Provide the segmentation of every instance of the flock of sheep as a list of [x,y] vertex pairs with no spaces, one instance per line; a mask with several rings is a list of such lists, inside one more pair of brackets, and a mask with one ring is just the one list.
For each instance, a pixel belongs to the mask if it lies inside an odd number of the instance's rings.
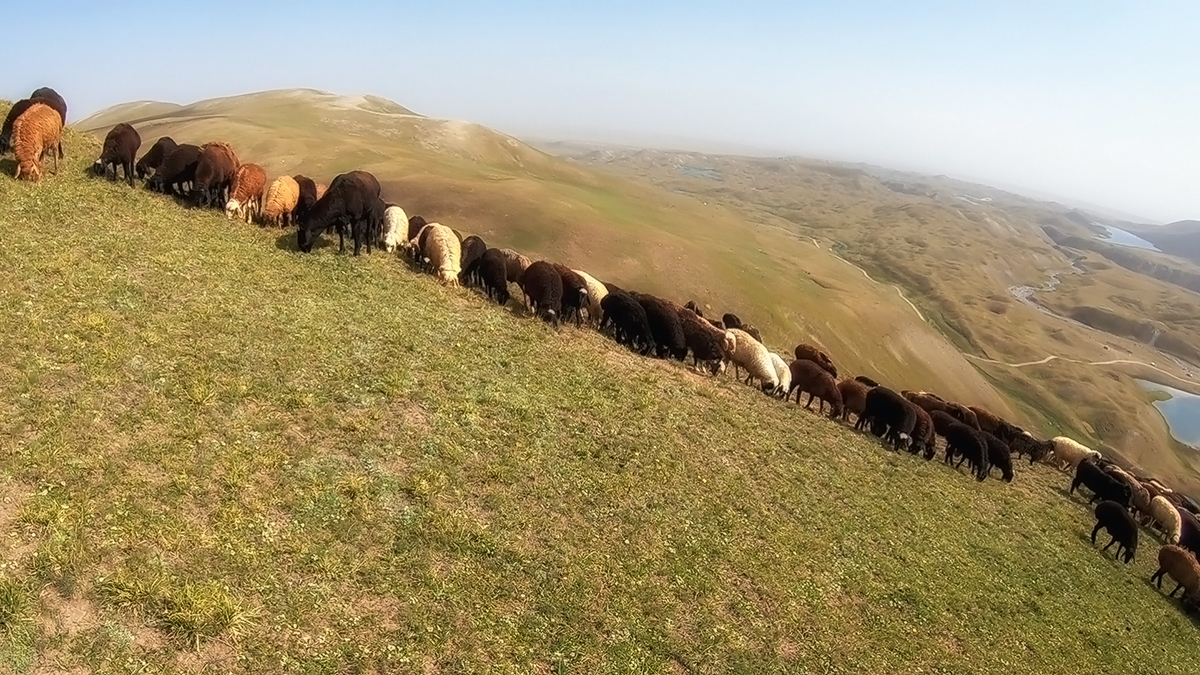
[[[817,400],[817,412],[848,423],[853,413],[856,430],[867,430],[897,450],[934,459],[939,437],[943,439],[943,461],[957,470],[965,462],[973,478],[983,482],[995,468],[1010,483],[1014,478],[1013,455],[1075,472],[1071,493],[1081,486],[1092,492],[1096,519],[1091,541],[1104,528],[1117,546],[1116,554],[1128,564],[1136,553],[1140,526],[1158,527],[1166,543],[1159,551],[1159,568],[1151,578],[1160,586],[1165,575],[1173,577],[1189,605],[1200,602],[1200,523],[1197,505],[1153,479],[1133,475],[1068,437],[1041,440],[981,407],[963,405],[927,392],[890,389],[865,376],[838,380],[838,370],[826,352],[811,344],[797,344],[790,362],[765,347],[760,332],[731,313],[709,319],[695,302],[679,305],[669,300],[625,289],[559,263],[531,259],[513,250],[489,247],[480,236],[463,237],[457,230],[405,213],[401,207],[383,202],[378,181],[368,172],[354,171],[334,177],[327,188],[302,175],[279,177],[268,186],[265,171],[256,164],[242,164],[230,145],[218,142],[195,146],[160,137],[140,159],[135,158],[143,142],[132,125],[121,123],[109,131],[93,170],[115,181],[121,168],[131,188],[139,178],[150,188],[186,200],[198,207],[223,206],[227,217],[296,229],[299,250],[310,253],[318,236],[336,229],[343,252],[345,236],[353,236],[356,255],[378,243],[389,253],[399,251],[446,284],[475,287],[502,306],[510,301],[510,282],[522,289],[525,310],[557,326],[562,320],[590,326],[643,356],[684,361],[690,354],[694,370],[716,377],[732,366],[736,378],[758,383],[765,394],[786,401],[807,394],[806,410]],[[43,88],[13,106],[0,130],[0,153],[12,150],[17,158],[16,177],[38,182],[46,156],[62,159],[61,135],[67,104],[53,89]]]

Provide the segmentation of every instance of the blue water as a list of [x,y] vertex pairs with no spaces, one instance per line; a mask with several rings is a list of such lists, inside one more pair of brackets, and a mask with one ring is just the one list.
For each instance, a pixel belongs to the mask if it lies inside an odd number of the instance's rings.
[[1200,396],[1153,382],[1137,379],[1138,384],[1148,391],[1155,392],[1163,392],[1171,396],[1169,400],[1155,402],[1154,405],[1167,421],[1171,434],[1177,441],[1193,447],[1200,447]]
[[717,170],[692,166],[684,165],[677,169],[682,173],[689,176],[714,180],[721,180],[721,173]]
[[1150,242],[1122,229],[1097,223],[1092,223],[1105,229],[1107,236],[1101,236],[1099,235],[1095,238],[1105,241],[1124,246],[1160,252],[1162,252]]

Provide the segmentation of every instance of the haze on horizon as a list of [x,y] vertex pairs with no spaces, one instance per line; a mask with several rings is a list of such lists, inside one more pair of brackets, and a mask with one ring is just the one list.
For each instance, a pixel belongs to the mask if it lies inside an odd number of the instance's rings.
[[80,2],[16,3],[5,11],[9,32],[1,97],[19,99],[38,86],[54,86],[68,101],[72,121],[117,103],[148,99],[181,103],[266,89],[307,87],[345,94],[375,93],[430,116],[473,121],[522,137],[672,143],[683,149],[726,149],[867,163],[1038,191],[1164,222],[1200,216],[1200,3],[1171,0],[959,3],[939,0],[814,2],[558,3],[540,2],[344,3],[287,2],[235,3],[217,0],[203,6],[134,2],[111,6]]

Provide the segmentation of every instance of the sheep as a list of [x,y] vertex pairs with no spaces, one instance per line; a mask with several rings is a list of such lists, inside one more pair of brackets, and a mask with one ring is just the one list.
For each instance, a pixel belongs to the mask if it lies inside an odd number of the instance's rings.
[[201,148],[201,154],[196,170],[194,195],[196,206],[205,207],[214,203],[225,204],[227,200],[240,163],[232,148],[226,143],[217,142],[205,144]]
[[296,180],[290,176],[280,176],[269,187],[266,194],[262,211],[262,220],[265,225],[273,225],[287,228],[293,222],[293,212],[297,204],[299,196],[299,186]]
[[981,406],[969,405],[965,407],[973,413],[981,430],[996,435],[999,439],[1000,435],[997,432],[1005,422],[1003,419]]
[[107,177],[111,169],[112,180],[116,180],[118,165],[122,168],[129,186],[134,187],[134,170],[136,154],[141,144],[141,138],[137,131],[130,125],[126,123],[118,124],[106,135],[100,157],[95,161],[93,169],[95,174]]
[[54,151],[61,139],[62,129],[61,118],[57,112],[45,104],[38,103],[31,106],[14,121],[12,135],[12,145],[17,162],[15,173],[16,179],[24,178],[33,182],[41,181],[42,174],[42,161],[48,152],[52,156],[54,164],[53,174],[58,174],[59,164],[59,157]]
[[1074,469],[1085,459],[1090,457],[1096,460],[1101,459],[1101,454],[1084,446],[1070,438],[1063,436],[1059,436],[1051,439],[1053,447],[1048,460],[1061,471],[1065,471],[1069,468]]
[[509,282],[518,283],[524,273],[532,263],[531,259],[511,249],[506,248],[502,250],[506,257],[506,277]]
[[1001,469],[1002,478],[1005,482],[1012,483],[1014,476],[1010,449],[1004,441],[988,431],[980,431],[982,436],[986,443],[989,466]]
[[[645,294],[631,293],[630,295],[641,304],[645,312],[652,339],[655,344],[655,353],[658,358],[670,357],[680,361],[685,360],[688,352],[685,336],[676,305],[661,298]],[[774,379],[774,369],[770,368],[772,380],[776,386],[778,381]],[[767,362],[769,366],[769,356]]]
[[818,364],[823,369],[835,378],[839,376],[837,370],[828,355],[815,346],[805,343],[801,343],[794,348],[794,354],[796,359],[802,359],[812,361]]
[[867,376],[859,375],[854,378],[854,380],[866,385],[868,387],[874,388],[880,384],[875,380]]
[[870,432],[891,443],[894,449],[899,449],[909,442],[916,423],[916,415],[914,406],[897,393],[885,387],[879,386],[871,389],[866,396],[863,413],[859,417],[855,426],[856,430],[866,429],[870,425]]
[[[383,217],[384,211],[380,197],[380,186],[378,181],[371,173],[363,171],[352,171],[336,176],[325,195],[318,200],[300,224],[297,234],[297,242],[301,251],[307,253],[311,251],[317,237],[332,227],[336,227],[339,237],[339,252],[345,252],[344,240],[347,226],[354,238],[354,255],[359,256],[364,242],[370,254],[374,240],[378,239],[379,220]],[[458,255],[453,258],[454,274],[458,274]]]
[[562,320],[569,320],[574,316],[577,328],[582,325],[582,310],[587,304],[587,286],[583,278],[571,269],[559,263],[553,263],[552,266],[559,275],[562,283]]
[[[760,380],[762,392],[769,393],[773,391],[778,387],[778,379],[771,361],[770,352],[758,341],[741,329],[731,329],[726,332],[731,334],[733,339],[727,354],[727,359],[747,371],[747,383],[754,379]],[[793,373],[792,387],[796,388],[797,382]]]
[[[9,152],[12,148],[13,129],[16,119],[26,112],[32,106],[38,104],[44,105],[57,112],[60,118],[60,127],[66,127],[66,102],[51,88],[41,88],[34,91],[29,98],[18,101],[11,107],[0,130],[0,154]],[[60,161],[64,157],[60,138],[56,145],[57,157]]]
[[938,411],[949,414],[949,410],[944,401],[935,395],[921,391],[902,390],[901,395],[907,400],[931,414],[936,411]]
[[950,427],[957,420],[944,411],[935,411],[928,413],[934,424],[935,433],[945,438]]
[[139,179],[145,180],[148,176],[160,167],[168,156],[177,149],[177,145],[172,138],[165,136],[159,138],[143,156],[137,162],[135,166],[135,173]]
[[1069,491],[1071,495],[1081,485],[1085,486],[1094,493],[1089,503],[1099,500],[1115,501],[1125,506],[1129,505],[1131,493],[1130,487],[1123,482],[1107,474],[1093,461],[1081,461],[1078,466]]
[[476,269],[484,254],[488,249],[486,242],[479,236],[473,235],[464,239],[460,246],[462,252],[460,280],[464,285],[472,285],[472,279],[476,277]]
[[228,218],[239,217],[249,224],[252,220],[253,216],[262,211],[263,193],[266,186],[266,173],[261,166],[252,163],[240,165],[233,181],[231,196],[225,206],[225,213]]
[[461,245],[449,227],[436,223],[431,223],[425,228],[428,232],[423,254],[429,265],[441,282],[454,286],[459,285],[459,274],[461,270]]
[[409,218],[408,225],[408,230],[405,239],[407,242],[416,239],[421,229],[427,225],[428,223],[424,217],[420,215],[414,215]]
[[934,425],[929,413],[914,404],[912,408],[916,415],[910,447],[911,454],[923,453],[925,460],[931,460],[936,453],[936,437]]
[[161,192],[181,196],[194,180],[197,166],[201,153],[201,148],[195,145],[187,144],[176,145],[176,149],[166,156],[152,178],[151,187]]
[[33,91],[30,95],[30,99],[42,99],[48,101],[48,105],[58,113],[60,117],[62,126],[66,126],[67,110],[67,105],[62,96],[52,88],[48,87],[42,87]]
[[740,318],[736,315],[731,313],[727,313],[722,316],[722,322],[726,329],[740,329],[742,325]]
[[1095,546],[1097,533],[1102,529],[1106,529],[1112,540],[1101,550],[1106,551],[1114,542],[1119,544],[1115,555],[1119,557],[1124,549],[1124,563],[1128,564],[1134,560],[1138,541],[1138,526],[1123,504],[1106,500],[1096,506],[1095,511],[1097,522],[1091,534],[1091,542]]
[[587,310],[589,322],[598,325],[602,315],[601,308],[601,304],[604,297],[608,294],[608,290],[605,285],[587,273],[580,270],[574,270],[583,280],[587,288],[588,294]]
[[1149,514],[1153,521],[1164,534],[1165,541],[1169,544],[1177,544],[1180,540],[1182,525],[1182,519],[1177,509],[1162,496],[1156,496],[1151,501],[1149,508]]
[[1050,441],[1040,441],[1030,433],[1026,432],[1022,432],[1009,441],[1010,448],[1016,453],[1018,458],[1028,453],[1031,466],[1035,463],[1046,459],[1053,450],[1053,443]]
[[317,184],[309,177],[299,174],[292,176],[298,187],[298,195],[296,203],[292,210],[292,222],[303,222],[310,211],[323,194],[318,188]]
[[531,306],[534,314],[558,327],[563,290],[561,277],[550,263],[543,261],[538,261],[531,264],[522,275],[519,284],[526,298],[525,306]]
[[778,381],[777,389],[772,394],[777,396],[781,395],[785,395],[791,391],[791,373],[788,365],[781,356],[771,351],[770,357],[772,361]]
[[489,248],[480,259],[477,269],[477,273],[481,284],[486,294],[502,306],[508,303],[510,296],[506,274],[506,264],[507,260],[501,249]]
[[863,414],[867,394],[872,387],[858,380],[843,380],[838,382],[837,386],[843,402],[843,408],[842,417],[843,421],[849,422],[849,414],[854,413],[857,419]]
[[401,243],[401,236],[407,232],[407,216],[401,207],[393,204],[388,204],[385,209],[382,227],[382,238],[381,245],[387,253],[394,253]]
[[703,313],[697,304],[694,300],[690,300],[685,304],[685,308],[691,311],[703,319]]
[[953,402],[946,402],[945,404],[948,412],[958,420],[977,430],[981,430],[975,413],[966,406]]
[[1130,484],[1131,494],[1131,504],[1135,510],[1145,518],[1150,517],[1150,507],[1152,501],[1148,491],[1140,483]]
[[1183,597],[1193,602],[1200,601],[1200,564],[1192,553],[1178,545],[1168,544],[1160,548],[1158,554],[1159,568],[1150,578],[1151,583],[1155,584],[1157,588],[1161,589],[1164,576],[1168,575],[1176,582],[1176,586],[1167,597],[1172,597],[1181,589],[1185,590]]
[[807,359],[795,359],[788,367],[791,381],[785,397],[785,401],[795,390],[797,403],[799,406],[801,393],[808,393],[809,397],[804,408],[809,409],[814,398],[819,399],[818,413],[823,413],[825,402],[830,404],[830,418],[836,418],[842,416],[843,401],[835,379],[817,363]]
[[965,459],[968,463],[971,471],[978,481],[985,481],[990,471],[989,453],[986,440],[980,431],[956,419],[946,430],[947,443],[944,460],[949,465],[956,454],[961,455],[958,463],[955,468],[959,468]]
[[[610,324],[614,327],[614,337],[618,343],[626,346],[642,354],[648,353],[654,346],[646,313],[641,304],[626,292],[617,290],[609,292],[601,301],[602,318],[601,329]],[[511,259],[509,263],[511,269]]]
[[681,308],[678,311],[686,345],[693,357],[693,367],[699,370],[702,363],[706,364],[709,373],[715,375],[723,369],[726,349],[726,332],[712,327],[709,323],[689,309]]

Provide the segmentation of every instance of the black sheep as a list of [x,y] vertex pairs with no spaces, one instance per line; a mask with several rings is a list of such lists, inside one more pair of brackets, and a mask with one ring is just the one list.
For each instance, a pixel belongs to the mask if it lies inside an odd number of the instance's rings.
[[885,439],[897,450],[910,440],[916,423],[916,415],[912,405],[899,394],[885,387],[874,387],[867,393],[863,412],[856,422],[855,429],[859,430],[870,427],[872,433]]
[[477,275],[488,297],[494,299],[501,305],[506,305],[510,297],[506,275],[506,257],[500,249],[490,248],[481,256],[477,266]]
[[950,415],[943,411],[936,410],[929,413],[934,425],[935,433],[945,439],[952,424],[958,421]]
[[725,351],[724,331],[714,328],[704,319],[691,309],[684,308],[678,311],[686,345],[693,357],[693,366],[698,367],[701,362],[707,363],[710,371],[715,375],[726,356]]
[[414,215],[409,218],[408,225],[408,234],[405,241],[410,241],[417,237],[423,227],[428,224],[425,218],[420,215]]
[[152,188],[161,192],[177,195],[182,195],[184,186],[191,183],[195,180],[195,173],[201,154],[201,147],[189,144],[177,145],[175,150],[166,156],[162,164],[156,172],[151,182]]
[[1036,462],[1041,461],[1047,457],[1053,448],[1052,440],[1040,441],[1026,431],[1015,436],[1009,443],[1011,450],[1015,452],[1018,458],[1024,455],[1028,454],[1031,467]]
[[292,216],[293,222],[303,222],[318,200],[317,187],[315,181],[309,177],[302,175],[296,175],[292,177],[296,181],[299,188],[299,193],[296,205],[292,212]]
[[961,455],[958,463],[955,468],[959,468],[964,460],[968,462],[969,468],[978,481],[986,480],[990,468],[986,440],[982,437],[981,432],[962,422],[956,420],[949,425],[946,435],[947,445],[945,453],[945,463],[950,464],[956,454]]
[[685,360],[688,352],[687,343],[676,305],[661,298],[645,294],[633,294],[634,299],[641,304],[645,312],[652,338],[656,346],[656,355],[660,358],[671,357],[679,361]]
[[159,138],[152,146],[137,162],[135,166],[135,172],[138,178],[144,180],[150,172],[158,169],[169,155],[177,149],[177,145],[172,138],[165,136]]
[[987,445],[987,455],[990,466],[1000,468],[1004,482],[1012,482],[1014,475],[1010,450],[1008,446],[1003,440],[992,434],[985,431],[980,431]]
[[1134,560],[1138,542],[1138,526],[1134,519],[1125,506],[1117,502],[1106,500],[1096,506],[1095,511],[1097,522],[1091,534],[1091,541],[1094,546],[1096,542],[1096,536],[1101,529],[1105,529],[1111,537],[1110,542],[1101,550],[1106,551],[1114,543],[1118,543],[1116,555],[1119,559],[1124,549],[1124,563],[1128,564]]
[[654,346],[646,313],[641,304],[626,292],[618,290],[609,293],[600,301],[603,317],[602,328],[610,324],[614,327],[617,342],[643,354],[648,353]]
[[562,278],[550,263],[543,261],[537,261],[530,265],[520,279],[519,284],[526,297],[526,304],[531,305],[535,314],[557,327],[561,310],[563,289]]
[[703,319],[703,313],[702,311],[694,300],[689,300],[684,307]]
[[722,322],[726,329],[742,329],[742,323],[740,319],[737,315],[731,313],[727,313],[722,316]]
[[971,409],[964,405],[952,402],[946,402],[947,411],[954,417],[960,421],[978,431],[980,427],[976,414]]
[[471,281],[478,278],[478,267],[484,254],[488,249],[486,242],[480,237],[473,235],[464,239],[461,245],[461,256],[460,260],[461,270],[459,277],[462,285],[473,285]]
[[1181,520],[1181,525],[1179,545],[1191,551],[1198,556],[1200,556],[1200,519],[1189,511],[1178,509]]
[[588,291],[586,282],[577,272],[559,263],[555,263],[551,265],[559,275],[562,283],[562,320],[570,320],[573,316],[578,328],[582,323],[582,309],[588,305]]
[[627,292],[622,288],[613,283],[607,282],[602,281],[601,283],[605,286],[607,293]]
[[377,221],[382,215],[379,183],[373,175],[364,171],[353,171],[335,176],[324,196],[318,200],[298,229],[297,240],[300,250],[307,253],[311,251],[317,237],[331,228],[336,228],[339,236],[339,252],[345,252],[344,240],[348,227],[354,239],[354,255],[359,255],[364,242],[370,254],[372,247],[372,233],[377,232],[381,226]]
[[925,460],[930,460],[936,455],[936,434],[932,419],[926,411],[914,405],[913,408],[916,418],[912,435],[912,443],[909,450],[912,454],[923,453]]
[[106,135],[103,145],[102,153],[94,165],[94,173],[108,177],[111,169],[111,180],[117,180],[117,166],[122,167],[129,186],[134,187],[134,170],[136,154],[141,144],[141,138],[137,131],[130,125],[126,123],[119,123]]
[[859,375],[855,377],[855,380],[864,384],[870,387],[875,387],[880,386],[878,382],[866,376]]
[[1126,506],[1130,505],[1131,491],[1129,485],[1105,472],[1098,464],[1090,460],[1086,460],[1079,463],[1070,490],[1071,495],[1082,484],[1094,492],[1089,503],[1099,500],[1111,501]]

